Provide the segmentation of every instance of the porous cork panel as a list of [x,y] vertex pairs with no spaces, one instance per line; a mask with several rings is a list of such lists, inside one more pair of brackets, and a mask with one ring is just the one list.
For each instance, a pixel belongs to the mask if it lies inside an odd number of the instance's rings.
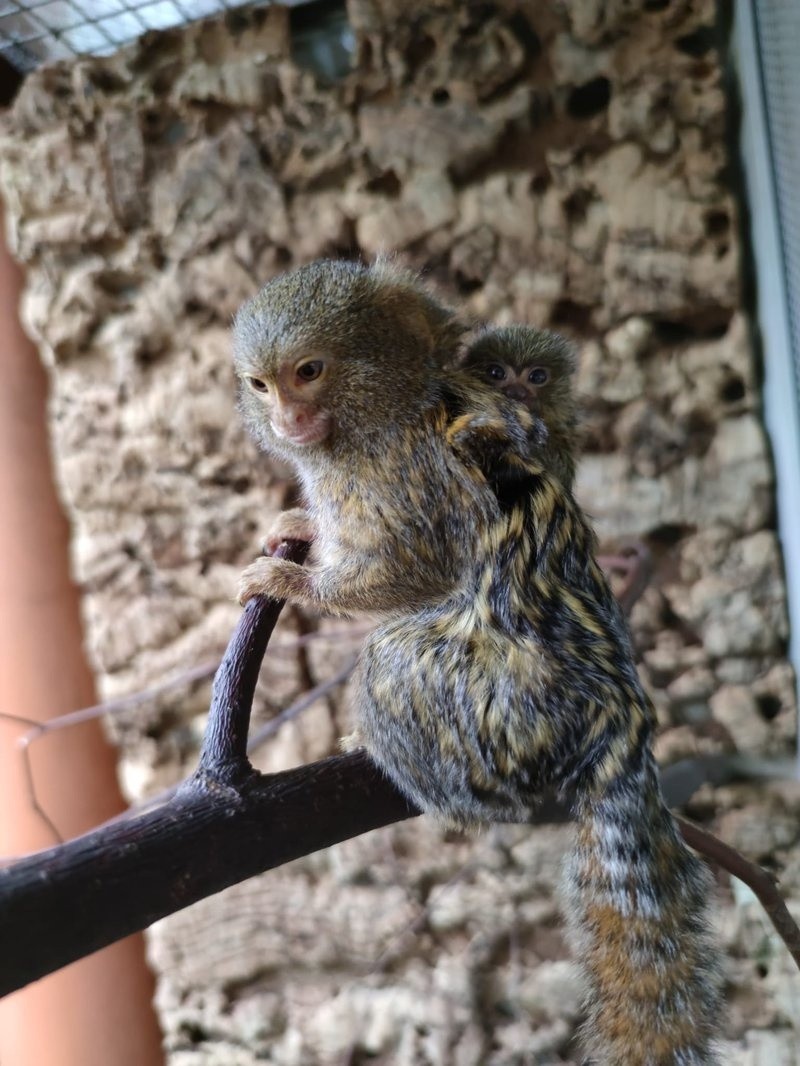
[[[293,63],[288,14],[272,6],[146,38],[127,52],[32,74],[0,130],[0,175],[16,250],[29,269],[24,315],[51,369],[54,454],[71,519],[92,654],[106,694],[136,690],[218,653],[236,620],[235,580],[274,512],[293,497],[286,473],[255,452],[236,419],[227,327],[234,308],[272,274],[322,255],[358,256],[394,249],[475,320],[526,321],[559,329],[580,339],[586,437],[577,490],[604,538],[639,537],[654,553],[657,574],[632,618],[644,676],[658,704],[663,757],[730,746],[754,753],[784,753],[795,732],[792,676],[784,655],[787,626],[770,465],[750,339],[740,305],[737,207],[728,185],[724,95],[711,0],[465,4],[351,2],[347,10],[356,42],[353,73],[327,86]],[[172,1065],[359,1062],[493,1064],[577,1061],[575,980],[562,943],[554,896],[568,831],[500,828],[475,842],[443,841],[435,827],[418,823],[376,833],[248,883],[158,925],[151,937]],[[116,723],[126,784],[138,796],[174,780],[192,767],[209,692],[174,692]],[[357,645],[357,633],[291,613],[264,668],[256,719],[268,717],[313,682],[331,675]],[[775,951],[759,984],[746,909],[721,909],[719,923],[732,958],[728,1037],[794,1018],[776,992],[788,971]],[[793,798],[776,789],[754,804],[730,792],[731,831],[757,838],[777,864],[789,863],[786,890],[800,896]],[[329,697],[275,737],[259,759],[270,770],[324,755],[348,727],[346,694]],[[297,652],[290,639],[311,627],[331,634]]]

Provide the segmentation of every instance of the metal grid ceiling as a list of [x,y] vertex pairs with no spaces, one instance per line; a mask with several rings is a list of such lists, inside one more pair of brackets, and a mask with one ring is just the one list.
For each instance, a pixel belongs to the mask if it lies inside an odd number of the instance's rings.
[[[0,0],[0,55],[23,74],[44,63],[73,58],[82,54],[110,54],[150,30],[161,30],[245,6],[246,0]],[[286,6],[296,6],[305,0],[281,0]],[[263,1],[250,6],[266,6]]]

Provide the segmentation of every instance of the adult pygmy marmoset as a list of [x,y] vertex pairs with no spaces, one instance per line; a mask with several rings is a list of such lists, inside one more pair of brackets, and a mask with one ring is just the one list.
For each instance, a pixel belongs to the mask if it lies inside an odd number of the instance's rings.
[[[698,1066],[714,1061],[710,1045],[719,1004],[714,959],[705,921],[708,879],[702,864],[686,849],[660,795],[651,748],[653,710],[639,683],[624,619],[594,558],[595,538],[565,483],[546,465],[544,433],[519,407],[463,371],[449,370],[459,337],[458,325],[408,275],[338,263],[318,263],[272,282],[238,314],[235,329],[235,356],[245,416],[261,443],[296,463],[310,514],[287,520],[292,531],[305,522],[315,534],[314,560],[308,568],[264,558],[244,573],[243,598],[258,592],[335,611],[378,610],[386,616],[364,647],[357,700],[359,738],[395,783],[422,809],[461,825],[528,818],[545,791],[552,790],[571,802],[579,828],[568,874],[568,915],[587,980],[589,1019],[585,1034],[594,1062],[610,1066]],[[562,454],[552,465],[561,471],[572,469],[572,458]]]
[[461,579],[464,559],[476,556],[479,530],[490,522],[499,505],[478,467],[465,468],[458,457],[458,448],[527,453],[534,420],[505,398],[461,372],[443,373],[441,363],[453,361],[462,331],[453,314],[435,303],[413,277],[381,264],[368,269],[352,263],[322,261],[275,279],[239,311],[234,328],[234,361],[240,381],[240,407],[251,431],[263,446],[296,466],[308,509],[281,515],[269,539],[273,543],[283,537],[314,537],[309,565],[262,557],[244,572],[239,598],[262,593],[336,613],[360,611],[390,612],[422,605],[446,596]]

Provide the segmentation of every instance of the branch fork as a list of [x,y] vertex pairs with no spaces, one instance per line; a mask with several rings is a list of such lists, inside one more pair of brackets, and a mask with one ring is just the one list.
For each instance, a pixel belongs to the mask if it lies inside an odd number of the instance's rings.
[[[254,770],[247,757],[250,711],[261,662],[283,604],[256,596],[245,607],[215,677],[208,725],[197,769],[160,807],[106,824],[81,837],[20,860],[0,870],[0,995],[6,994],[239,881],[357,835],[420,814],[360,750],[276,774],[264,775]],[[766,873],[698,827],[679,819],[679,825],[689,845],[746,882],[753,889],[800,966],[800,932]],[[683,802],[706,776],[697,766],[694,774],[662,775],[667,802]],[[288,541],[275,554],[298,564],[305,560],[309,545]],[[568,818],[566,809],[548,803],[535,818],[539,824]]]

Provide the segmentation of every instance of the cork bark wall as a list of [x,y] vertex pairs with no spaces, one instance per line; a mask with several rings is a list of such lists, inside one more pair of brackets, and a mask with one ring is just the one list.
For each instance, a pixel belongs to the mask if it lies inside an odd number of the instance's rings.
[[[136,690],[217,654],[236,619],[235,581],[275,511],[294,498],[285,473],[254,452],[235,415],[227,329],[234,308],[272,274],[322,255],[364,256],[393,249],[478,320],[530,322],[563,330],[579,340],[586,437],[577,490],[603,538],[640,537],[652,547],[658,570],[633,619],[642,672],[658,703],[661,757],[728,748],[774,756],[788,750],[795,732],[792,674],[784,656],[787,624],[768,447],[759,415],[758,377],[740,292],[739,208],[730,190],[723,81],[711,0],[671,0],[466,4],[351,0],[347,12],[354,39],[353,73],[328,85],[294,62],[288,13],[269,7],[147,38],[130,51],[32,74],[0,127],[0,174],[15,250],[29,270],[23,313],[51,371],[54,459],[70,515],[94,662],[106,695]],[[448,837],[422,821],[372,834],[250,882],[159,924],[150,934],[172,1066],[387,1062],[503,1066],[577,1061],[578,991],[561,935],[555,889],[568,829],[498,828],[477,840]],[[800,989],[754,911],[720,884],[718,927],[729,954],[727,1062],[776,1062],[790,1043]],[[177,780],[193,766],[209,692],[203,685],[175,691],[113,723],[125,785],[139,799]],[[758,787],[700,796],[693,810],[753,857],[785,867],[784,886],[800,905],[797,799],[787,789]],[[264,671],[256,724],[335,671],[356,648],[362,628],[288,613]],[[347,728],[347,692],[336,691],[277,734],[257,759],[272,770],[327,754]]]

